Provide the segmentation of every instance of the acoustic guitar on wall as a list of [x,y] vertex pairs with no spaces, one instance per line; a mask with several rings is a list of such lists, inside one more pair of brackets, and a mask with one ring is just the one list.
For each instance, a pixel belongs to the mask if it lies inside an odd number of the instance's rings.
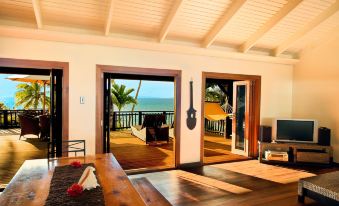
[[196,111],[193,107],[193,82],[191,79],[190,84],[190,107],[187,111],[187,121],[186,119],[187,127],[191,130],[193,130],[195,128],[197,119],[196,118]]

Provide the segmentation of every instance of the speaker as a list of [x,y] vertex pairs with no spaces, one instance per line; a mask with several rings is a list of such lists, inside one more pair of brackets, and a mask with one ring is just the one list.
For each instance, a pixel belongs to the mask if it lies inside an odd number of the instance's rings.
[[326,146],[330,146],[331,143],[330,142],[331,130],[328,128],[324,127],[320,127],[318,130],[318,144],[321,145]]
[[272,127],[268,126],[266,126],[262,125],[261,127],[260,125],[259,136],[259,141],[262,142],[266,142],[271,143],[272,141]]

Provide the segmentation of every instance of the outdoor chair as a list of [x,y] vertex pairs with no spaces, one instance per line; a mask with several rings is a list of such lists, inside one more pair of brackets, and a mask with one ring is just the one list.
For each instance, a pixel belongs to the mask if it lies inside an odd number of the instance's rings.
[[40,133],[40,138],[44,140],[49,139],[50,135],[50,116],[48,115],[40,115],[39,118],[39,123],[40,129],[41,135]]
[[166,125],[166,119],[165,115],[161,114],[148,114],[150,115],[145,115],[144,120],[142,126],[132,126],[132,134],[139,138],[140,139],[146,142],[146,144],[147,144],[154,141],[165,141],[169,142],[169,130],[170,130],[168,125]]
[[29,134],[35,135],[39,137],[40,131],[39,123],[39,119],[38,118],[24,115],[19,115],[19,117],[21,132],[19,137],[19,141],[20,140],[22,136]]

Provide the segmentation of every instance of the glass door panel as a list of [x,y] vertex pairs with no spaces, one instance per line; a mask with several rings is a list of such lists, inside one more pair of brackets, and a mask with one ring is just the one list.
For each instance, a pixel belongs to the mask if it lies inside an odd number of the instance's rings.
[[249,115],[249,81],[240,81],[238,82],[234,82],[233,89],[233,107],[234,115],[233,113],[232,136],[232,153],[241,155],[248,156],[248,149]]

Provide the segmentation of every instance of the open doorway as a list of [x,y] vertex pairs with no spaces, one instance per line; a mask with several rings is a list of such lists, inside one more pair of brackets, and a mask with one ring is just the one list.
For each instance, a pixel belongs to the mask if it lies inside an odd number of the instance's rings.
[[7,184],[15,174],[25,160],[36,159],[43,159],[48,157],[48,145],[50,145],[51,150],[55,156],[61,156],[62,128],[62,69],[42,69],[20,68],[0,67],[0,163],[0,168],[1,184]]
[[[102,151],[112,153],[124,170],[130,173],[153,170],[175,168],[178,162],[178,148],[180,136],[178,130],[180,115],[180,104],[176,94],[180,91],[180,72],[175,70],[166,70],[134,68],[127,68],[122,72],[114,66],[97,66],[103,75],[102,112],[103,123],[102,132],[103,138]],[[137,71],[132,73],[128,70]]]
[[202,111],[204,117],[202,120],[202,127],[201,142],[202,146],[201,155],[201,162],[207,164],[220,162],[224,162],[248,159],[257,155],[257,145],[256,141],[258,136],[258,131],[260,116],[260,76],[242,75],[203,72]]

